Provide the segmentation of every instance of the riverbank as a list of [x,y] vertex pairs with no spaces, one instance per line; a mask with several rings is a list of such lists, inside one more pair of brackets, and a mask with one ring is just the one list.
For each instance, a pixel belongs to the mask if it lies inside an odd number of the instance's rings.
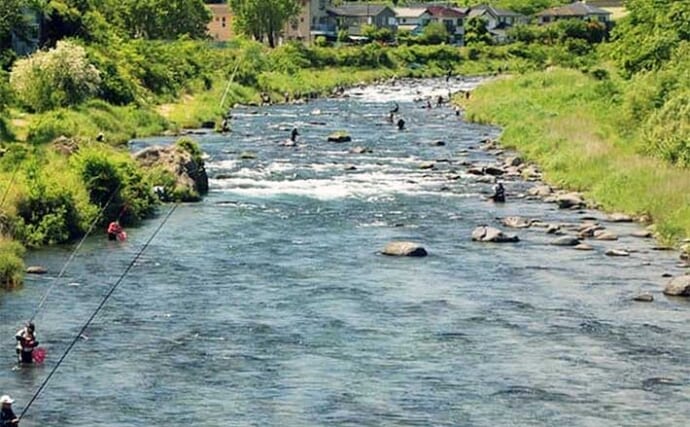
[[537,72],[497,79],[476,89],[470,99],[457,100],[465,107],[467,119],[474,122],[495,124],[504,127],[500,142],[503,147],[517,150],[529,161],[536,163],[543,169],[545,181],[550,184],[583,193],[607,211],[623,212],[653,223],[655,235],[665,244],[677,245],[690,235],[690,170],[670,165],[662,160],[638,154],[630,135],[623,135],[617,121],[621,113],[619,105],[611,101],[616,94],[610,81],[574,70],[554,69],[544,72]]

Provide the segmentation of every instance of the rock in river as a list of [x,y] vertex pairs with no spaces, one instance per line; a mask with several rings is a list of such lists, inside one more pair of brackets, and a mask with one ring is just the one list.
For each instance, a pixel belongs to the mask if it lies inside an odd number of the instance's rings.
[[650,293],[642,293],[633,297],[633,300],[639,302],[653,302],[654,298],[652,294]]
[[578,208],[584,207],[585,203],[581,196],[577,193],[569,193],[565,194],[561,194],[556,198],[556,202],[561,209]]
[[39,275],[46,274],[48,270],[41,266],[30,266],[26,268],[26,273],[29,274],[34,274]]
[[690,275],[686,275],[684,276],[680,276],[673,279],[667,284],[663,292],[667,295],[674,296],[681,296],[686,297],[690,296]]
[[597,230],[595,231],[594,231],[593,235],[596,240],[605,241],[613,241],[618,240],[618,236],[613,233],[609,231],[603,230]]
[[514,235],[508,235],[498,229],[492,227],[482,226],[475,229],[472,234],[472,241],[490,242],[499,243],[518,242],[519,240],[518,236]]
[[352,139],[350,135],[345,132],[339,131],[341,132],[335,132],[329,135],[327,139],[328,142],[341,143],[350,142]]
[[412,242],[402,241],[395,241],[387,244],[384,248],[381,253],[384,255],[393,256],[399,256],[422,257],[427,256],[427,251],[420,245]]
[[605,255],[613,257],[627,257],[631,254],[628,251],[620,249],[610,249],[605,252]]
[[576,246],[580,244],[580,240],[576,237],[572,236],[563,236],[554,240],[550,243],[551,245],[560,246]]
[[615,213],[610,215],[607,219],[610,222],[614,222],[618,223],[625,222],[633,222],[633,218],[631,216],[624,214],[619,213]]
[[514,216],[510,216],[512,217],[507,217],[502,220],[502,223],[506,226],[512,228],[529,228],[532,224],[534,220],[527,219],[522,217]]

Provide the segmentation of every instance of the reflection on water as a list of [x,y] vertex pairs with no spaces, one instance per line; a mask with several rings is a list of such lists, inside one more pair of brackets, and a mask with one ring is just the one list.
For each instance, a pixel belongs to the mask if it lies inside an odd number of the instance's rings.
[[[539,230],[520,230],[521,243],[507,246],[478,245],[468,239],[477,224],[495,224],[497,216],[520,215],[557,222],[577,222],[581,215],[538,202],[512,199],[504,206],[489,205],[479,197],[491,187],[465,174],[467,162],[492,160],[477,148],[480,139],[497,135],[497,129],[464,123],[448,108],[425,110],[414,98],[448,91],[445,81],[356,90],[349,98],[302,105],[238,110],[231,136],[210,135],[200,138],[209,158],[212,192],[203,203],[181,206],[77,346],[22,423],[29,426],[410,425],[686,425],[689,356],[688,305],[659,296],[653,304],[632,304],[629,297],[640,291],[659,292],[662,272],[675,271],[674,254],[650,252],[649,243],[627,237],[634,224],[611,225],[621,241],[598,243],[595,252],[584,253],[548,246],[550,238]],[[1,393],[12,393],[20,410],[74,334],[158,223],[154,220],[131,232],[124,245],[96,237],[87,243],[37,319],[39,337],[49,351],[47,366],[13,371],[13,333],[51,283],[50,277],[30,278],[24,289],[0,297],[1,331],[7,342],[0,375]],[[421,241],[431,253],[426,259],[383,258],[376,253],[392,238]],[[31,260],[57,272],[68,256],[68,247],[31,253]],[[385,121],[393,101],[398,101],[409,130],[400,133]],[[607,247],[639,249],[630,258],[612,259],[602,256]],[[328,133],[347,129],[354,141],[346,144],[326,143]],[[280,147],[294,125],[300,129],[299,148]],[[507,181],[508,195],[523,192],[529,184]],[[351,154],[351,147],[371,147],[372,154]],[[240,160],[239,152],[255,152],[256,160]],[[432,170],[419,169],[428,160],[438,161]]]

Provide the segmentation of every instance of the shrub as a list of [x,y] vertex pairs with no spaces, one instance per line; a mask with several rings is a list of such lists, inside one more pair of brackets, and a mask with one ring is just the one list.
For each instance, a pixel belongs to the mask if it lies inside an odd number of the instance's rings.
[[445,26],[445,25],[435,22],[427,25],[424,29],[422,34],[419,39],[420,43],[429,45],[433,45],[445,43],[449,42],[449,34]]
[[85,48],[68,41],[60,41],[54,49],[38,52],[28,58],[17,61],[12,69],[10,80],[12,87],[21,101],[28,108],[34,111],[44,111],[63,106],[75,105],[80,103],[96,94],[100,80],[99,71],[88,61]]
[[107,207],[103,213],[102,222],[105,223],[117,218],[125,225],[136,223],[153,214],[157,202],[152,192],[150,183],[146,180],[133,161],[126,156],[100,146],[82,150],[74,160],[79,174],[88,192],[90,202],[100,209]]
[[0,285],[11,287],[21,284],[24,270],[24,264],[22,258],[24,251],[23,246],[17,242],[9,240],[0,236]]
[[66,111],[62,110],[56,110],[36,116],[36,120],[32,121],[28,128],[27,140],[35,144],[40,144],[52,141],[56,138],[62,136],[71,137],[77,135],[79,130],[79,124],[73,119],[73,115]]
[[47,244],[49,245],[67,242],[82,234],[81,219],[77,210],[75,199],[68,189],[62,186],[58,177],[47,178],[43,176],[37,164],[31,164],[27,174],[28,192],[21,196],[17,204],[17,220],[15,226],[15,235],[29,246],[35,247]]

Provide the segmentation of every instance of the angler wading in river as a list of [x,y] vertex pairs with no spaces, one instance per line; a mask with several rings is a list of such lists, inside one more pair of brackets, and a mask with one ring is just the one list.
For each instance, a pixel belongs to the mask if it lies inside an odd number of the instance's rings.
[[29,364],[33,363],[33,352],[39,343],[36,338],[34,323],[30,322],[26,324],[26,326],[18,331],[15,336],[17,342],[16,351],[19,364]]

